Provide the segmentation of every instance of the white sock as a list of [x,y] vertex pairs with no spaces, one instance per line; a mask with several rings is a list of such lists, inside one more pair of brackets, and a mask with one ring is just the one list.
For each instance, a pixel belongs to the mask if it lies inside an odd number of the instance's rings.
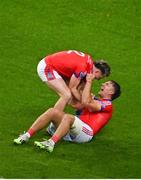
[[31,137],[29,133],[27,132],[25,134],[29,140],[30,136]]
[[55,142],[51,139],[47,140],[50,142],[51,146],[54,146],[55,144]]

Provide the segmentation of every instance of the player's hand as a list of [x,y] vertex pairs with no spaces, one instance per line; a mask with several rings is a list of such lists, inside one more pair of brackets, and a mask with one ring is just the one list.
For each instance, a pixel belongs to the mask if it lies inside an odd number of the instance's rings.
[[93,74],[87,74],[86,79],[86,81],[91,83],[94,79],[95,77],[95,75]]

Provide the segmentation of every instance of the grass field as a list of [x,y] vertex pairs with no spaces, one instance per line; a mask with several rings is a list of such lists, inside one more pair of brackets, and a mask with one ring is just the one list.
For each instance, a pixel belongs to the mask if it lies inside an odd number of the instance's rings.
[[[140,169],[141,165],[141,124],[140,110],[141,104],[141,86],[140,82],[141,72],[140,50],[141,44],[141,9],[141,0],[37,0],[0,0],[0,100],[0,178],[141,178],[141,173]],[[29,143],[22,146],[15,146],[12,141],[17,135],[27,129],[36,118],[39,115],[54,104],[58,98],[56,94],[47,88],[40,80],[36,72],[36,67],[39,60],[46,55],[55,52],[68,49],[74,49],[89,53],[94,59],[101,58],[107,59],[112,68],[112,76],[108,79],[113,79],[120,83],[122,88],[122,96],[114,103],[115,111],[112,119],[108,125],[95,138],[92,142],[85,144],[73,144],[66,142],[60,142],[52,154],[36,149],[33,145],[34,140],[45,136],[44,131],[42,131],[33,138]],[[95,83],[95,92],[103,80]],[[73,110],[67,109],[68,113]]]

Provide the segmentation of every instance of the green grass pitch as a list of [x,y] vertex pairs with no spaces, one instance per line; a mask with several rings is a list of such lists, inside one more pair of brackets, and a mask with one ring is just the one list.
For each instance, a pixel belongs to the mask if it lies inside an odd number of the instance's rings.
[[[141,34],[140,30],[141,24],[141,0],[36,0],[0,0],[0,178],[141,178],[141,173],[140,169],[141,165],[141,115],[140,111],[141,103],[140,99],[141,95],[141,85],[140,81],[141,73],[141,53],[140,49],[141,45]],[[17,135],[27,129],[36,118],[39,115],[54,104],[57,100],[57,95],[46,87],[40,80],[36,72],[36,67],[39,60],[48,54],[67,49],[74,49],[89,53],[95,59],[102,58],[107,59],[112,69],[112,74],[108,79],[113,79],[120,83],[122,88],[122,97],[114,102],[115,110],[113,117],[109,124],[96,136],[92,142],[85,144],[73,144],[61,141],[57,146],[52,154],[36,149],[33,145],[33,141],[46,136],[43,131],[34,136],[30,142],[21,146],[15,146],[12,141]],[[95,83],[94,89],[96,93],[98,88],[103,80]],[[67,109],[68,113],[73,110]]]

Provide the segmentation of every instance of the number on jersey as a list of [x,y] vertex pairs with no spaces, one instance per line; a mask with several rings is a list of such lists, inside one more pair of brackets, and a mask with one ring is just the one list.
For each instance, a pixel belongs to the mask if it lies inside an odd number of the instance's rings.
[[82,52],[81,52],[74,50],[70,50],[66,53],[71,54],[69,53],[74,53],[82,57],[84,57],[86,55]]

